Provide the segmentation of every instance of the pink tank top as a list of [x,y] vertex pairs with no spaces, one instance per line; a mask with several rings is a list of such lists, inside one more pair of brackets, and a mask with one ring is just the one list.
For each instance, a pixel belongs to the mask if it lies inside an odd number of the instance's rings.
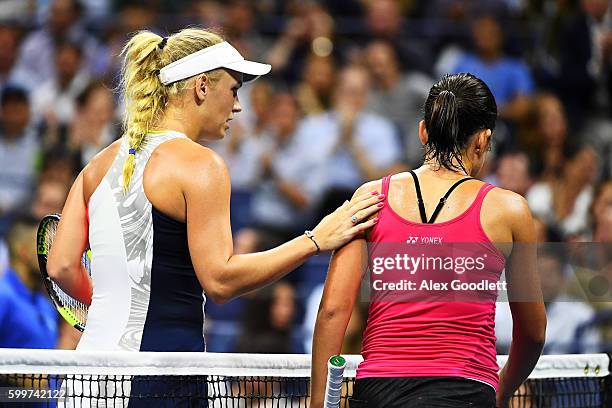
[[[448,221],[432,224],[412,222],[401,217],[387,204],[379,213],[379,221],[370,233],[369,248],[370,306],[363,340],[362,355],[364,360],[358,367],[357,378],[378,377],[416,377],[453,376],[477,380],[488,384],[497,389],[499,383],[494,331],[495,302],[499,286],[494,288],[490,285],[498,282],[505,263],[505,257],[491,242],[482,228],[480,214],[483,199],[494,186],[487,183],[482,186],[473,202],[462,214]],[[409,270],[402,254],[420,259],[421,265],[428,265],[433,271],[415,267]],[[381,281],[398,285],[391,289],[375,291],[372,286],[376,280],[380,289]],[[484,280],[487,286],[475,292],[461,289]],[[388,197],[391,175],[382,180],[382,192]],[[407,289],[408,281],[413,282],[412,290]],[[439,290],[445,283],[450,290]]]

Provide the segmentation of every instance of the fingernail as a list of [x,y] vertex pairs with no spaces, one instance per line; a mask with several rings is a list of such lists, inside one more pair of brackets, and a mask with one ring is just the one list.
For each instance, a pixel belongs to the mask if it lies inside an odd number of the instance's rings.
[[378,192],[376,191],[372,191],[371,194],[372,195],[374,196],[378,194]]
[[383,199],[385,198],[385,195],[383,194],[381,194],[377,197],[382,200]]
[[384,203],[379,203],[378,202],[377,207],[380,208],[384,207]]
[[374,218],[373,221],[374,224],[378,223],[379,219],[378,218]]

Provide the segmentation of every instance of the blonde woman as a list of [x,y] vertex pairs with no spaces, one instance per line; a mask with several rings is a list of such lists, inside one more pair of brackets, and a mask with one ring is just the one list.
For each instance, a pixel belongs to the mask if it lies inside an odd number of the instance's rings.
[[[202,137],[215,140],[223,138],[234,115],[241,111],[237,93],[242,83],[269,72],[271,66],[245,60],[231,45],[214,33],[192,27],[165,38],[146,31],[136,34],[125,46],[122,78],[126,108],[124,136],[93,158],[79,175],[70,191],[48,265],[48,272],[68,293],[90,305],[87,326],[78,345],[78,350],[204,351],[203,326],[203,304],[206,295],[216,302],[223,302],[279,279],[319,251],[327,251],[343,245],[358,233],[374,225],[375,221],[365,221],[378,210],[381,197],[368,193],[347,203],[325,218],[311,231],[267,252],[234,256],[229,214],[230,182],[225,164],[217,154],[194,141]],[[80,266],[80,255],[89,244],[93,255],[91,282]]]

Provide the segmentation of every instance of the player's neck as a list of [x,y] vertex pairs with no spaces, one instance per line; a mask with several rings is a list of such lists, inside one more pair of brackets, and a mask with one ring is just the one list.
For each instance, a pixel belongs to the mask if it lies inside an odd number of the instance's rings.
[[179,132],[184,134],[194,141],[198,139],[199,133],[199,129],[191,124],[187,121],[182,120],[177,116],[169,114],[166,114],[160,123],[155,128],[159,130],[170,131],[174,131]]
[[[460,170],[452,170],[447,168],[443,166],[436,160],[426,160],[421,167],[421,171],[424,173],[428,173],[437,177],[448,179],[452,179],[463,178],[471,175],[472,167],[470,163],[463,162],[463,167],[466,171]],[[453,164],[456,168],[461,169],[461,167],[458,162],[454,162]]]

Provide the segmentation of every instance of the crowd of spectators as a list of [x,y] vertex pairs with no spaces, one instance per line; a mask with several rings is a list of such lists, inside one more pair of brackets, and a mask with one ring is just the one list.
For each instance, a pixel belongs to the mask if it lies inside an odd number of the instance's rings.
[[[302,232],[342,202],[363,182],[419,166],[424,154],[416,133],[423,103],[432,83],[444,73],[470,72],[482,78],[491,88],[501,113],[488,163],[478,177],[525,196],[537,220],[539,242],[543,242],[539,267],[549,318],[546,353],[612,351],[612,234],[612,7],[607,0],[340,0],[317,1],[241,0],[0,0],[0,239],[0,347],[75,347],[79,334],[61,323],[42,291],[36,270],[34,233],[36,221],[47,213],[60,212],[75,174],[100,150],[121,136],[122,103],[116,90],[120,68],[120,49],[131,33],[144,28],[165,35],[190,24],[217,30],[248,58],[270,62],[273,73],[241,89],[239,94],[244,111],[236,117],[225,140],[207,145],[225,157],[232,179],[231,216],[237,253],[267,249]],[[324,255],[312,259],[281,282],[222,306],[206,304],[208,351],[269,352],[308,352],[314,322],[329,259]],[[343,351],[357,354],[367,303],[361,302],[354,312]],[[500,353],[507,352],[511,323],[506,304],[499,303],[497,321]],[[37,315],[36,324],[21,328],[14,314]]]

